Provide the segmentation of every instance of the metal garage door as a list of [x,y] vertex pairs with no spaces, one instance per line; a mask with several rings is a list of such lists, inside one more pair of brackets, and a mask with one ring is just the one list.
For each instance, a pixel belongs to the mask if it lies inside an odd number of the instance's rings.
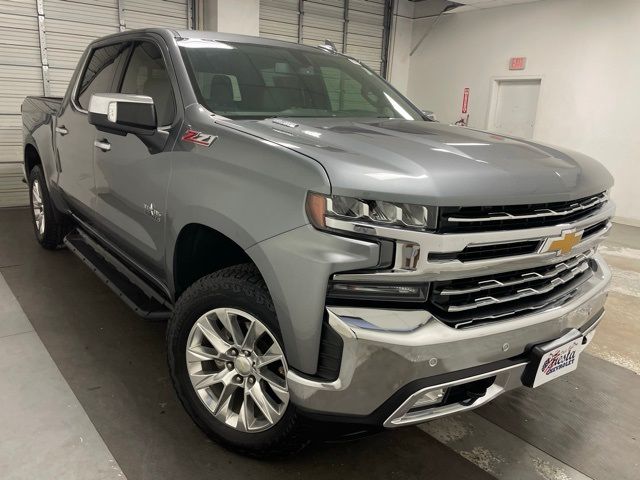
[[37,9],[35,0],[0,1],[0,206],[22,205],[27,203],[26,189],[22,183],[21,156],[21,127],[20,106],[25,95],[43,95],[41,59],[40,52]]
[[260,35],[264,37],[296,42],[315,46],[323,43],[325,39],[331,40],[339,50],[361,60],[375,71],[384,75],[388,40],[390,7],[390,0],[260,0]]
[[22,179],[21,166],[22,159],[20,105],[26,95],[40,95],[63,96],[79,58],[88,43],[96,38],[123,30],[156,26],[187,28],[191,25],[193,0],[0,0],[0,206],[24,205],[29,202]]
[[387,36],[385,32],[388,28],[385,21],[385,0],[348,0],[348,20],[346,53],[360,60],[378,73],[386,71],[382,62],[386,62],[386,48]]
[[43,0],[45,16],[46,46],[49,65],[50,85],[50,94],[54,96],[63,96],[70,78],[80,56],[88,44],[96,38],[123,30],[158,26],[178,28],[189,28],[191,15],[190,4],[187,0]]
[[264,37],[293,42],[298,42],[299,38],[299,0],[260,0],[259,23],[260,36]]

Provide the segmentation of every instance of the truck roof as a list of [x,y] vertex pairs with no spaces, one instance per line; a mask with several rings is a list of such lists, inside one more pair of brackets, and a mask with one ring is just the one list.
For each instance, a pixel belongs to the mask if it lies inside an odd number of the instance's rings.
[[319,51],[316,46],[303,45],[296,43],[260,37],[220,32],[195,30],[156,27],[140,29],[129,30],[102,37],[91,43],[99,42],[108,39],[139,33],[156,33],[165,36],[170,36],[179,39],[191,39],[216,40],[239,43],[256,44],[279,46],[304,50]]

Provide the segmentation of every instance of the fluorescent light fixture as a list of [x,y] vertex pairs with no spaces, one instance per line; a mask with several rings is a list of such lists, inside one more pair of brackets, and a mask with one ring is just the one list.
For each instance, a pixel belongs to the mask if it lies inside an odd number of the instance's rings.
[[179,46],[189,48],[206,48],[229,49],[235,49],[235,47],[231,45],[214,40],[198,39],[185,39],[177,42]]
[[482,143],[464,142],[460,142],[458,143],[445,143],[446,145],[451,146],[489,146],[492,144],[488,143]]

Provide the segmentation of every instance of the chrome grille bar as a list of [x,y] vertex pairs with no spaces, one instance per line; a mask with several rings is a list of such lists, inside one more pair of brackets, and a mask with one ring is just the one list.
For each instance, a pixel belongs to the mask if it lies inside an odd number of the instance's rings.
[[445,295],[452,296],[473,293],[494,288],[506,287],[520,284],[536,280],[552,279],[567,270],[574,268],[583,261],[587,259],[587,255],[580,254],[575,257],[565,262],[555,265],[554,269],[544,274],[539,273],[534,271],[522,273],[517,279],[501,281],[494,279],[480,281],[474,286],[466,288],[451,289],[447,288],[437,292],[440,295]]
[[603,204],[608,201],[607,193],[603,193],[579,203],[575,203],[563,210],[558,210],[546,209],[536,210],[532,213],[518,214],[513,214],[506,212],[494,212],[490,213],[486,216],[472,217],[461,217],[451,216],[446,219],[451,222],[467,223],[474,222],[491,222],[529,219],[547,217],[565,216]]
[[[543,309],[558,302],[559,298],[555,298],[548,300],[544,300],[541,302],[533,305],[529,305],[522,307],[515,308],[511,310],[494,314],[488,314],[475,317],[472,319],[467,321],[456,323],[454,327],[457,329],[467,327],[482,322],[497,320],[505,317],[509,317],[518,314],[523,314],[526,312],[532,312]],[[561,300],[564,302],[568,301],[576,295],[578,289],[576,288],[566,293]]]
[[567,283],[589,269],[588,261],[584,260],[580,264],[570,270],[566,271],[563,275],[554,278],[544,286],[535,288],[530,287],[519,290],[514,294],[500,297],[489,296],[477,298],[471,303],[456,305],[450,305],[446,308],[448,312],[460,312],[475,309],[486,306],[504,303],[513,301],[528,297],[544,294],[550,292],[560,285]]

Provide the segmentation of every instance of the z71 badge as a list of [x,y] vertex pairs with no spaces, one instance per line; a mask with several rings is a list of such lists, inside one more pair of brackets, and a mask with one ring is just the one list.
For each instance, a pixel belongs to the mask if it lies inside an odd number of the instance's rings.
[[218,138],[217,136],[189,129],[185,133],[180,139],[184,141],[193,143],[204,146],[209,146]]

